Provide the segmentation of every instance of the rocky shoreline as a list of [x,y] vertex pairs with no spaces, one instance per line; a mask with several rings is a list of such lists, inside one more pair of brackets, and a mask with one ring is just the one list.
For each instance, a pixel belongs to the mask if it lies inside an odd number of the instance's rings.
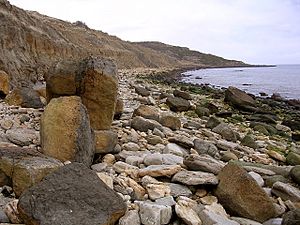
[[[223,225],[260,225],[295,225],[300,223],[300,185],[299,102],[276,99],[255,98],[237,89],[217,90],[208,86],[184,84],[175,79],[182,71],[167,69],[135,69],[133,70],[119,70],[118,80],[118,100],[114,119],[109,130],[96,130],[94,143],[96,152],[91,166],[86,167],[81,164],[44,156],[41,140],[51,132],[40,136],[41,128],[41,116],[45,116],[44,107],[35,109],[9,105],[4,101],[0,100],[0,182],[1,186],[0,207],[0,224],[44,224],[83,224],[158,225],[162,224]],[[72,104],[71,109],[82,106],[79,99],[71,97],[63,97],[66,104]],[[82,136],[88,130],[84,120],[73,124],[85,124],[83,129],[74,129]],[[49,222],[49,215],[54,216],[58,221]],[[68,119],[74,114],[72,109],[66,117]]]

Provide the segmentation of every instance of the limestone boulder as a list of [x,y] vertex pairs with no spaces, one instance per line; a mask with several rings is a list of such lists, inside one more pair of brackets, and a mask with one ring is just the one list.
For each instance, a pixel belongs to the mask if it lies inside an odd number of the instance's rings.
[[88,110],[92,128],[96,130],[110,129],[114,114],[117,98],[118,81],[117,78],[117,69],[115,65],[112,61],[102,58],[90,57],[80,61],[61,61],[51,68],[49,73],[46,78],[47,84],[46,88],[47,92],[47,100],[48,102],[53,98],[64,96],[76,95],[81,97],[83,103]]
[[40,131],[42,152],[47,155],[62,161],[74,161],[83,163],[87,165],[91,165],[94,154],[94,135],[91,129],[89,119],[86,108],[81,102],[80,97],[74,96],[70,97],[61,97],[52,99],[45,109],[45,110],[41,117],[41,126]]
[[9,82],[9,77],[7,73],[1,70],[0,71],[0,98],[4,98],[9,92],[10,87]]
[[71,163],[57,170],[48,176],[41,182],[24,192],[19,199],[18,208],[20,215],[24,222],[29,225],[60,225],[58,224],[71,225],[77,224],[86,225],[101,225],[114,224],[126,213],[126,206],[123,202],[122,198],[118,195],[99,179],[96,173],[88,168],[84,165],[79,163]]
[[265,221],[276,216],[276,211],[273,203],[270,197],[266,193],[248,173],[243,169],[239,166],[234,164],[227,164],[218,175],[219,183],[215,192],[218,199],[227,211],[228,213],[261,222]]
[[44,106],[42,102],[41,101],[40,96],[38,92],[30,88],[24,87],[20,88],[16,88],[6,96],[5,101],[7,104],[12,105],[20,106],[26,108],[41,108]]

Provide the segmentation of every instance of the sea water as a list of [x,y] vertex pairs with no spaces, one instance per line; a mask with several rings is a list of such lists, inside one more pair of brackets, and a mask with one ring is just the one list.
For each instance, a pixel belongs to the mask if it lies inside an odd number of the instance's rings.
[[245,91],[253,94],[258,95],[263,92],[270,96],[274,93],[279,93],[283,97],[289,99],[300,99],[300,65],[278,65],[275,67],[259,67],[237,68],[227,68],[207,69],[203,69],[185,72],[182,81],[189,83],[198,84],[208,84],[214,87],[218,88],[232,86],[236,87]]

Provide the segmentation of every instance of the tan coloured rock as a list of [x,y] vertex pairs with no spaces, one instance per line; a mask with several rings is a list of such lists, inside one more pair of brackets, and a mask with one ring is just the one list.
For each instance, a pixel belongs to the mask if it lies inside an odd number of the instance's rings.
[[1,70],[0,71],[0,99],[2,95],[2,97],[5,97],[9,92],[10,87],[9,82],[9,77],[7,73]]
[[139,107],[135,109],[133,113],[133,117],[138,116],[140,116],[146,119],[149,119],[158,121],[159,119],[159,111],[155,108],[151,106],[144,105],[140,105]]
[[74,161],[83,163],[89,166],[91,165],[94,154],[94,138],[90,126],[89,118],[85,107],[81,102],[80,97],[73,96],[71,97],[66,97],[54,98],[47,106],[41,118],[41,127],[40,131],[42,152],[47,155],[58,159],[62,161]]
[[116,106],[118,82],[117,77],[117,70],[115,65],[112,61],[102,58],[90,57],[80,61],[62,61],[58,63],[52,68],[47,76],[47,84],[46,88],[47,92],[47,99],[48,103],[54,97],[76,95],[80,96],[89,113],[90,122],[93,129],[98,130],[110,129],[114,114],[115,106]]
[[124,103],[122,99],[121,98],[117,98],[116,104],[115,108],[114,119],[120,119],[120,117],[121,117],[124,110]]
[[16,88],[6,96],[5,101],[7,104],[11,105],[20,106],[26,108],[41,108],[44,106],[37,91],[34,90],[30,88],[24,87],[20,88]]
[[181,128],[181,122],[179,118],[175,116],[168,114],[164,114],[160,116],[159,122],[164,126],[169,128],[173,130],[177,130]]
[[118,137],[116,132],[109,130],[103,130],[99,131],[95,131],[95,153],[100,153],[102,154],[109,153],[113,152],[116,145],[118,141]]
[[170,177],[176,173],[181,170],[181,166],[177,165],[152,165],[147,167],[143,169],[140,169],[139,172],[139,176],[142,177],[147,175],[150,176],[155,177],[159,177],[163,176]]

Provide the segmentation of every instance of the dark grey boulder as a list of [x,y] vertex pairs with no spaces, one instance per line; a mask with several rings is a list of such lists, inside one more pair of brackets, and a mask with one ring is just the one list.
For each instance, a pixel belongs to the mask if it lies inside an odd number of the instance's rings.
[[300,209],[296,209],[294,210],[293,210],[287,213],[283,216],[283,219],[281,225],[296,225],[300,224]]
[[24,192],[19,199],[18,208],[21,217],[27,225],[72,225],[76,224],[85,225],[100,225],[115,224],[121,216],[125,215],[126,207],[121,197],[100,180],[95,172],[89,169],[85,165],[78,163],[71,163],[59,169],[53,173],[45,177],[41,182]]
[[173,97],[171,96],[167,98],[166,103],[169,106],[172,111],[177,112],[188,111],[191,107],[190,103],[189,101],[182,98],[177,97]]

